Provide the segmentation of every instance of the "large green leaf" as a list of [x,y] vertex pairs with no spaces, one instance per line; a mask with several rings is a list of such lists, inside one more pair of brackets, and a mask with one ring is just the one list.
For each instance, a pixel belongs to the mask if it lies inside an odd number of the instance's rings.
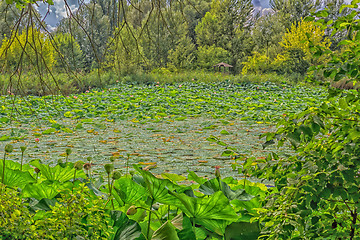
[[111,240],[135,240],[140,238],[141,234],[141,229],[139,225],[139,224],[132,220],[128,219],[128,217],[123,212],[117,211],[111,211],[111,218],[113,221],[113,227],[115,231],[113,235],[111,236]]
[[230,204],[229,201],[223,193],[219,191],[210,196],[206,196],[202,198],[190,197],[182,193],[180,194],[173,192],[170,193],[178,198],[182,203],[179,207],[187,216],[199,219],[210,219],[227,220],[233,222],[237,220],[238,216]]
[[260,234],[260,230],[259,223],[257,222],[250,223],[246,222],[236,222],[231,224],[227,227],[225,232],[226,240],[257,240]]
[[236,199],[243,201],[248,201],[255,197],[251,195],[246,193],[244,189],[239,189],[235,190],[235,191],[230,188],[229,185],[222,181],[215,178],[208,181],[203,184],[200,185],[199,190],[206,195],[211,195],[218,191],[222,191],[224,194],[230,201]]
[[167,220],[164,224],[153,233],[152,240],[178,240],[179,238],[176,231],[175,227],[168,221]]
[[186,177],[185,177],[181,175],[170,173],[168,173],[164,172],[166,173],[161,173],[161,175],[164,179],[168,179],[173,182],[177,182],[186,180]]
[[197,176],[195,172],[191,171],[188,171],[188,180],[192,180],[200,184],[202,184],[206,182],[207,180],[204,178]]
[[[16,170],[20,170],[21,168],[21,164],[17,162],[10,160],[6,160],[6,168]],[[23,164],[22,169],[22,171],[27,171],[31,174],[34,173],[34,169],[28,164]]]
[[[31,164],[32,165],[36,167],[40,170],[41,177],[45,178],[46,180],[53,181],[65,182],[70,180],[74,178],[75,168],[68,165],[64,168],[59,165],[54,166],[56,167],[51,167],[48,165],[42,164],[38,161],[32,161]],[[77,171],[76,172],[76,178],[85,178],[87,177],[83,170]]]
[[[15,170],[8,168],[7,169],[8,162],[13,162],[9,160],[5,160],[5,164],[6,164],[3,183],[8,186],[12,187],[16,187],[23,188],[26,184],[31,183],[36,181],[31,175],[29,172],[24,172],[19,170]],[[2,179],[3,167],[3,162],[4,160],[0,160],[0,175]]]
[[243,201],[236,199],[232,200],[231,203],[234,207],[237,212],[241,211],[245,209],[250,213],[253,214],[257,215],[257,211],[256,208],[260,208],[261,206],[261,204],[259,200],[259,197],[255,197],[249,201]]
[[44,199],[52,199],[62,191],[62,190],[71,188],[73,184],[69,182],[65,183],[53,182],[48,181],[44,181],[44,182],[32,184],[27,184],[23,190],[22,192],[23,196],[24,197],[35,198],[39,200]]
[[195,220],[196,224],[198,224],[204,226],[205,228],[214,233],[218,234],[222,236],[225,234],[225,230],[226,228],[231,222],[223,220],[204,219],[197,219]]
[[189,188],[187,187],[181,187],[171,182],[170,180],[166,179],[159,179],[149,172],[141,169],[138,166],[134,165],[134,167],[143,177],[144,178],[146,187],[150,196],[156,201],[164,204],[173,205],[179,205],[180,203],[179,199],[168,193],[171,191],[177,190],[181,192]]
[[192,224],[190,220],[187,216],[185,216],[183,217],[182,226],[182,230],[178,232],[178,235],[180,239],[196,239],[195,233],[194,233]]
[[134,203],[139,200],[146,200],[146,199],[148,195],[146,189],[133,181],[131,179],[125,178],[120,178],[114,182],[114,188],[116,192],[124,203]]
[[33,199],[29,200],[31,201],[29,205],[29,209],[34,212],[38,211],[38,213],[41,212],[37,210],[51,211],[53,205],[54,206],[56,204],[57,200],[55,198],[53,199],[48,199],[44,198],[39,201],[33,198]]

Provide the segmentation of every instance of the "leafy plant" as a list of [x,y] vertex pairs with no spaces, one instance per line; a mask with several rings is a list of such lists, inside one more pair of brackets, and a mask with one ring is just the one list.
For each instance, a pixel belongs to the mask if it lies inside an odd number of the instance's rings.
[[[358,123],[360,119],[358,112],[360,101],[359,91],[343,91],[329,88],[329,94],[326,100],[317,107],[310,107],[301,113],[289,116],[278,123],[279,129],[274,133],[267,133],[263,135],[267,139],[265,145],[277,142],[277,146],[283,146],[288,141],[295,150],[297,155],[286,158],[279,158],[276,154],[272,154],[264,161],[255,161],[247,165],[247,169],[253,169],[252,174],[261,179],[268,179],[274,181],[277,191],[267,198],[265,208],[257,210],[262,214],[258,219],[266,224],[262,231],[262,238],[273,239],[322,239],[326,238],[337,239],[356,239],[359,235],[359,178],[359,165],[357,161],[360,153],[359,145],[360,133]],[[331,77],[335,82],[346,76],[355,81],[359,80],[358,69],[360,65],[358,61],[360,29],[358,20],[359,12],[353,9],[348,15],[338,18],[333,24],[322,19],[328,15],[328,10],[323,10],[314,14],[319,18],[318,24],[325,26],[328,24],[333,32],[340,31],[344,29],[348,30],[348,39],[341,42],[340,45],[345,44],[347,49],[341,53],[329,51],[325,48],[317,46],[312,47],[318,55],[330,54],[332,60],[328,63],[318,67],[317,69],[323,70],[324,77]],[[349,5],[345,5],[341,8],[357,9],[359,1],[354,1]]]

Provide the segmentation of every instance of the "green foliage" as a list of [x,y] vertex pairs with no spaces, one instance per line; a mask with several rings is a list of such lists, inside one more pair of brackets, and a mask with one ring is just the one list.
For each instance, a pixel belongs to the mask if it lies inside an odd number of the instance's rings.
[[[94,69],[102,68],[106,58],[106,51],[109,38],[112,34],[112,31],[110,23],[110,17],[104,14],[103,10],[100,3],[91,2],[78,9],[77,13],[73,13],[71,18],[64,18],[60,21],[56,31],[57,34],[61,33],[66,34],[70,33],[79,45],[84,57],[82,61],[76,64],[83,64],[83,69],[88,72]],[[69,31],[69,27],[71,24],[71,31]]]
[[296,24],[292,24],[290,30],[289,28],[282,38],[282,41],[278,43],[283,47],[285,51],[296,50],[301,50],[305,54],[305,58],[308,62],[312,62],[313,57],[310,46],[313,47],[320,47],[324,49],[328,49],[331,43],[328,38],[324,37],[324,31],[321,27],[317,26],[314,22],[302,20]]
[[190,38],[186,36],[184,36],[179,40],[177,45],[175,49],[171,49],[169,52],[169,56],[168,57],[170,61],[169,65],[181,69],[194,69],[195,57],[196,59],[195,51],[196,49]]
[[70,69],[73,71],[80,71],[80,70],[83,66],[83,53],[81,49],[79,44],[76,41],[73,36],[72,36],[68,33],[57,33],[54,37],[54,43],[58,51],[55,55],[56,64],[55,65],[57,71],[67,70]]
[[[9,239],[68,239],[75,238],[98,239],[162,239],[188,239],[184,236],[196,236],[196,239],[204,239],[210,237],[217,239],[225,238],[225,234],[234,235],[237,231],[230,226],[233,222],[242,226],[253,226],[247,230],[242,230],[241,234],[248,237],[247,239],[256,239],[260,230],[258,223],[249,223],[249,218],[238,218],[247,214],[252,216],[256,213],[245,203],[255,197],[245,193],[249,191],[255,194],[256,190],[252,190],[251,183],[227,178],[231,186],[222,181],[220,177],[204,183],[199,189],[205,195],[196,197],[194,191],[196,187],[180,185],[176,182],[184,179],[170,177],[173,181],[158,178],[149,172],[133,166],[141,175],[123,176],[108,182],[109,188],[101,187],[97,190],[91,182],[81,183],[77,180],[61,177],[61,181],[51,178],[43,178],[37,179],[38,183],[29,180],[25,181],[26,186],[20,185],[25,180],[21,176],[17,178],[20,194],[10,189],[5,185],[1,184],[0,209],[0,236]],[[52,167],[33,162],[34,166],[38,167],[40,175],[47,176],[49,172],[58,173],[61,165]],[[68,167],[74,168],[71,163],[63,169],[64,173],[69,171]],[[246,183],[250,184],[246,189],[240,189]],[[266,187],[262,185],[262,194],[266,193]],[[193,172],[192,179],[200,179]],[[240,205],[247,206],[244,211]],[[112,202],[111,206],[106,204],[110,201]],[[6,171],[13,170],[7,167]],[[60,176],[65,176],[61,174],[54,174]],[[113,194],[112,189],[116,190]],[[238,201],[232,204],[234,200]]]
[[[138,28],[141,33],[141,37],[139,37],[139,41],[141,41],[141,46],[143,49],[145,58],[149,60],[146,64],[146,70],[150,70],[154,68],[164,67],[168,66],[170,50],[175,50],[181,39],[186,37],[187,33],[187,23],[181,11],[173,11],[171,5],[172,4],[163,4],[164,2],[157,5],[158,9],[156,14],[151,14],[151,11],[144,19],[142,23],[142,28]],[[181,2],[179,6],[175,3],[176,6],[181,8]]]
[[[101,210],[102,202],[94,197],[88,198],[88,193],[83,192],[83,187],[77,187],[77,194],[73,195],[65,192],[62,197],[57,199],[60,201],[46,199],[39,201],[35,201],[32,206],[27,203],[26,199],[22,198],[17,192],[8,188],[4,185],[1,185],[0,208],[0,237],[7,239],[52,239],[82,237],[90,239],[108,239],[112,231],[112,227],[110,223],[111,219],[107,215],[105,211]],[[31,199],[33,195],[28,196]]]
[[142,46],[140,44],[137,31],[130,26],[124,24],[120,27],[115,29],[114,38],[109,38],[110,45],[109,50],[107,54],[107,66],[113,69],[120,75],[127,75],[135,73],[141,71],[142,67],[147,61],[144,55]]
[[217,47],[214,45],[210,46],[207,46],[199,47],[197,53],[198,58],[197,59],[197,65],[200,67],[204,69],[211,69],[213,65],[214,65],[221,62],[229,62],[230,58],[230,55],[228,51],[220,47]]
[[280,21],[284,24],[286,28],[290,28],[291,25],[301,21],[301,19],[302,19],[312,14],[310,13],[314,11],[317,9],[321,8],[322,4],[323,3],[319,1],[303,0],[270,0],[269,2],[271,7],[276,13],[278,16]]
[[[28,4],[33,4],[39,1],[40,0],[6,0],[6,4],[10,5],[14,3],[16,4],[16,7],[20,9],[25,7],[27,3]],[[46,0],[45,2],[50,5],[54,5],[53,0]]]
[[260,17],[256,22],[253,30],[252,31],[252,36],[253,40],[257,47],[257,51],[261,51],[267,55],[265,56],[272,60],[281,52],[281,47],[279,44],[285,31],[285,27],[278,14],[267,14]]
[[[267,138],[264,147],[275,143],[279,146],[289,143],[297,153],[287,158],[282,158],[275,154],[270,154],[266,160],[248,159],[244,166],[244,172],[249,171],[257,177],[274,181],[277,190],[265,203],[266,208],[259,210],[260,216],[259,220],[265,223],[262,233],[264,238],[277,239],[322,239],[326,238],[357,239],[360,234],[359,229],[359,203],[360,195],[358,189],[360,184],[358,176],[360,168],[357,160],[360,153],[359,142],[360,137],[358,125],[359,119],[360,94],[357,90],[343,91],[329,88],[329,94],[326,100],[317,107],[310,107],[301,113],[289,116],[278,123],[279,129],[274,133],[267,133],[262,136]],[[358,54],[359,50],[359,42],[357,38],[359,27],[358,17],[360,12],[354,10],[347,15],[336,20],[334,24],[326,22],[321,18],[328,17],[328,11],[318,11],[315,16],[319,18],[318,24],[325,26],[329,24],[334,34],[344,29],[348,31],[348,39],[339,44],[345,44],[347,50],[341,53],[329,51],[325,46],[312,46],[316,56],[331,55],[330,63],[318,66],[316,69],[323,71],[324,77],[329,77],[336,82],[346,76],[355,81],[359,79],[357,70],[359,66]],[[359,1],[354,1],[350,4],[342,7],[352,9],[357,8]]]
[[112,227],[110,223],[111,220],[106,212],[102,208],[103,203],[101,198],[91,197],[90,199],[88,195],[89,194],[88,189],[84,189],[84,186],[80,186],[75,190],[76,194],[64,193],[59,201],[54,204],[49,211],[42,211],[44,210],[37,211],[34,217],[38,219],[34,224],[37,229],[35,232],[37,238],[48,238],[53,239],[82,237],[88,239],[109,239],[112,232]]
[[280,54],[277,57],[272,64],[272,68],[279,73],[285,73],[289,74],[293,73],[297,73],[303,76],[307,73],[308,68],[310,67],[310,63],[305,58],[305,53],[300,49],[292,49],[285,52],[284,55]]
[[211,3],[211,8],[201,20],[195,29],[197,40],[199,46],[198,51],[198,58],[202,59],[198,60],[200,68],[211,64],[205,64],[202,62],[212,62],[211,59],[205,58],[207,59],[202,58],[200,54],[206,50],[204,49],[221,48],[229,52],[229,54],[227,63],[234,65],[237,71],[236,65],[240,65],[243,60],[244,56],[250,53],[251,45],[249,27],[251,23],[254,8],[250,0],[245,0],[240,1],[226,0],[224,1],[214,0]]
[[49,39],[48,39],[43,32],[42,34],[38,29],[30,28],[21,32],[17,32],[11,35],[10,38],[4,38],[2,44],[0,48],[0,64],[4,64],[7,70],[12,71],[17,70],[22,71],[41,72],[45,71],[46,72],[52,69],[56,61],[54,56],[55,54],[54,48],[53,48]]
[[5,185],[1,184],[0,185],[0,237],[4,239],[28,239],[33,236],[31,232],[30,226],[32,221],[30,212],[28,208],[24,205],[24,201],[19,195],[16,191],[8,188],[7,189]]
[[213,13],[209,12],[207,12],[200,22],[196,27],[195,30],[197,34],[197,41],[200,46],[208,46],[215,45],[215,43],[218,47],[218,43],[220,40],[219,28],[221,27],[219,23],[218,17]]
[[291,29],[288,29],[288,32],[283,35],[282,40],[279,44],[283,49],[283,52],[278,54],[276,58],[272,64],[274,70],[280,73],[298,73],[304,76],[310,66],[318,64],[324,62],[326,58],[316,59],[312,53],[310,48],[316,47],[320,47],[326,49],[328,49],[330,45],[330,42],[328,38],[324,38],[324,31],[321,27],[317,26],[312,22],[304,21],[302,20],[296,24],[292,24]]
[[247,61],[242,63],[244,65],[242,70],[242,74],[252,73],[259,74],[264,73],[268,68],[269,70],[269,59],[268,57],[257,52],[254,52],[253,56],[249,56]]
[[13,6],[7,4],[6,1],[1,1],[0,4],[0,13],[1,11],[0,20],[0,47],[2,43],[2,41],[6,36],[10,36],[11,32],[11,30],[8,26],[12,26],[19,17],[21,11]]

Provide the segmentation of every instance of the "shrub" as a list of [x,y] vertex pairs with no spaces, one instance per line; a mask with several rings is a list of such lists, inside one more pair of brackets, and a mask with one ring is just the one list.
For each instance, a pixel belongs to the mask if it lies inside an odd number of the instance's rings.
[[252,73],[259,74],[260,74],[268,70],[269,62],[269,58],[266,56],[257,52],[254,52],[252,56],[249,56],[247,61],[242,63],[244,65],[242,69],[242,74]]
[[214,45],[210,46],[202,46],[198,48],[197,54],[198,58],[197,60],[197,64],[200,68],[207,69],[211,69],[213,65],[214,65],[221,62],[229,62],[230,60],[230,53],[226,50],[220,47],[217,47]]
[[33,232],[31,228],[32,216],[29,211],[24,201],[16,191],[11,189],[0,183],[0,235],[1,239],[27,239],[33,236]]

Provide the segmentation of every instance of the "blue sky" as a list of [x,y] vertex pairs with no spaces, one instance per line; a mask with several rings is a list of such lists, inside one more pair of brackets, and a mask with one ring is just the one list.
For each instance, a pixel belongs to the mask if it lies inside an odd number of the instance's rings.
[[[53,0],[54,4],[54,5],[49,6],[48,4],[42,2],[38,3],[38,10],[43,17],[46,15],[45,22],[49,25],[50,29],[55,27],[60,20],[65,17],[67,17],[67,13],[64,0]],[[71,9],[71,11],[76,11],[79,5],[79,1],[77,0],[66,0],[67,3]]]

